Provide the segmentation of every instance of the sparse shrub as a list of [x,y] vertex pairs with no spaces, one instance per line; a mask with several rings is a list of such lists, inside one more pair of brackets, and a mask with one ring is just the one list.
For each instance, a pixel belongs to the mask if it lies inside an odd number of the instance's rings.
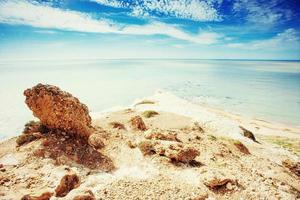
[[136,105],[147,104],[155,104],[155,102],[150,100],[142,100],[142,101],[135,104],[136,107]]
[[146,118],[150,118],[154,116],[160,114],[157,112],[152,110],[148,110],[146,111],[145,111],[141,114]]
[[216,137],[212,135],[208,135],[208,139],[212,141],[216,141],[218,139]]

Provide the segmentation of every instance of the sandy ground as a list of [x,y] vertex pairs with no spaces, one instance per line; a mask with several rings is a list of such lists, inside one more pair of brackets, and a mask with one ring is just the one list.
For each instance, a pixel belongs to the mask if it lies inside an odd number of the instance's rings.
[[[79,187],[70,191],[65,197],[51,197],[51,200],[58,199],[72,199],[90,189],[97,199],[256,199],[300,199],[300,177],[281,163],[287,159],[296,163],[299,159],[300,130],[296,127],[289,127],[285,125],[271,123],[255,119],[243,119],[242,117],[200,105],[193,104],[167,93],[158,92],[154,96],[136,101],[131,107],[117,111],[93,114],[93,125],[101,127],[104,131],[103,136],[105,147],[99,151],[110,158],[111,158],[115,166],[115,170],[108,172],[97,170],[91,170],[78,164],[58,165],[51,159],[37,157],[32,154],[40,145],[43,139],[37,140],[20,147],[16,147],[15,138],[0,143],[0,162],[3,166],[0,171],[0,199],[11,200],[19,199],[26,194],[34,194],[38,195],[46,191],[53,192],[62,177],[71,169],[82,179]],[[144,155],[139,146],[144,141],[162,144],[174,143],[200,151],[200,155],[191,162],[187,163],[175,162],[166,156],[157,154],[149,155]],[[147,131],[134,130],[130,123],[130,119],[137,115],[141,116],[147,127]],[[174,134],[179,141],[169,141],[159,138],[146,138],[149,133],[158,132],[164,135]],[[253,132],[259,143],[254,142],[248,138],[244,137],[239,125]],[[148,110],[158,111],[158,115],[147,118],[143,116],[143,112]],[[125,130],[112,128],[111,122],[117,122],[125,125]],[[250,154],[243,152],[235,145],[239,141],[249,150]],[[211,188],[213,182],[218,182]]]

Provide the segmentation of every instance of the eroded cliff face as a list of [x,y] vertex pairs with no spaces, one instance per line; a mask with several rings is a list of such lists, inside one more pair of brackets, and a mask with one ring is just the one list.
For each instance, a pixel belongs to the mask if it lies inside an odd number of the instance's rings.
[[39,84],[35,86],[24,91],[24,95],[27,97],[25,101],[27,105],[33,112],[34,116],[40,119],[41,123],[50,129],[58,129],[66,132],[71,134],[75,134],[80,136],[87,137],[91,134],[91,118],[89,114],[88,107],[84,104],[80,102],[77,98],[55,86]]

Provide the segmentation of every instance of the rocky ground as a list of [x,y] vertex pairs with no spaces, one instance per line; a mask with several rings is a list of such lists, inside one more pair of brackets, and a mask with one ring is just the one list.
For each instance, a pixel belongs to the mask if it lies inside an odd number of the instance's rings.
[[[243,122],[236,127],[240,132],[240,137],[234,137],[230,134],[221,134],[212,126],[208,126],[193,118],[156,109],[155,105],[160,102],[143,101],[127,109],[103,114],[93,120],[89,139],[60,130],[52,130],[37,122],[27,124],[22,135],[0,143],[0,199],[7,200],[23,199],[34,200],[55,200],[72,199],[76,200],[103,199],[192,199],[197,200],[208,199],[300,199],[300,170],[299,155],[289,149],[285,149],[271,142],[265,140],[265,136],[258,137],[255,131],[245,128]],[[296,136],[292,141],[297,141]]]

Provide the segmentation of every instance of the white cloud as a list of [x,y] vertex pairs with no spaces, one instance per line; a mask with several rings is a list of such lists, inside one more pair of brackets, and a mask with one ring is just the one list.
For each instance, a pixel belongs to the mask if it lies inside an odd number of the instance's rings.
[[233,11],[237,13],[245,13],[246,19],[248,21],[252,23],[272,25],[282,20],[287,20],[291,18],[292,14],[292,12],[288,9],[283,9],[282,6],[277,6],[285,3],[284,0],[272,0],[262,3],[261,1],[255,0],[238,0],[234,3],[233,7]]
[[278,33],[277,35],[270,39],[262,40],[258,40],[246,43],[236,43],[228,44],[229,47],[236,48],[244,49],[257,50],[261,49],[270,50],[292,49],[295,48],[295,49],[299,49],[300,45],[300,40],[295,29],[290,28],[281,33]]
[[124,6],[129,5],[124,3],[123,3],[116,0],[89,0],[95,2],[108,6],[119,8],[126,7]]
[[4,1],[0,2],[0,22],[4,23],[13,24],[19,24],[30,25],[35,27],[60,29],[77,31],[88,32],[98,32],[102,33],[115,32],[116,28],[114,27],[106,21],[102,20],[94,20],[88,15],[79,12],[71,11],[67,11],[43,5],[31,3],[26,1]]
[[126,8],[131,10],[131,14],[135,16],[149,16],[157,14],[162,14],[168,16],[185,19],[188,19],[196,21],[220,21],[221,17],[218,13],[218,11],[214,8],[213,3],[219,4],[223,1],[217,0],[208,0],[204,1],[194,0],[150,0],[152,1],[146,0],[139,0],[131,1],[129,4],[128,1],[120,0],[90,0],[107,6],[122,8]]
[[140,26],[142,25],[133,25],[125,27],[122,29],[122,33],[128,34],[143,35],[166,35],[175,38],[179,39],[193,42],[201,44],[211,44],[216,43],[221,36],[219,34],[211,32],[203,32],[197,35],[191,35],[186,33],[179,29],[174,26],[172,26],[162,23],[156,22],[151,24]]
[[56,34],[59,32],[52,30],[37,30],[33,32],[44,34],[48,34],[53,35],[51,34]]
[[222,37],[215,33],[204,32],[200,34],[196,35],[189,34],[174,26],[162,23],[156,22],[144,25],[123,25],[110,22],[104,19],[93,19],[90,15],[68,10],[64,10],[26,1],[14,1],[4,1],[0,2],[0,23],[17,24],[28,25],[36,27],[45,28],[66,30],[82,32],[103,33],[129,34],[132,35],[165,35],[174,38],[202,44],[211,44],[216,43],[219,37]]

